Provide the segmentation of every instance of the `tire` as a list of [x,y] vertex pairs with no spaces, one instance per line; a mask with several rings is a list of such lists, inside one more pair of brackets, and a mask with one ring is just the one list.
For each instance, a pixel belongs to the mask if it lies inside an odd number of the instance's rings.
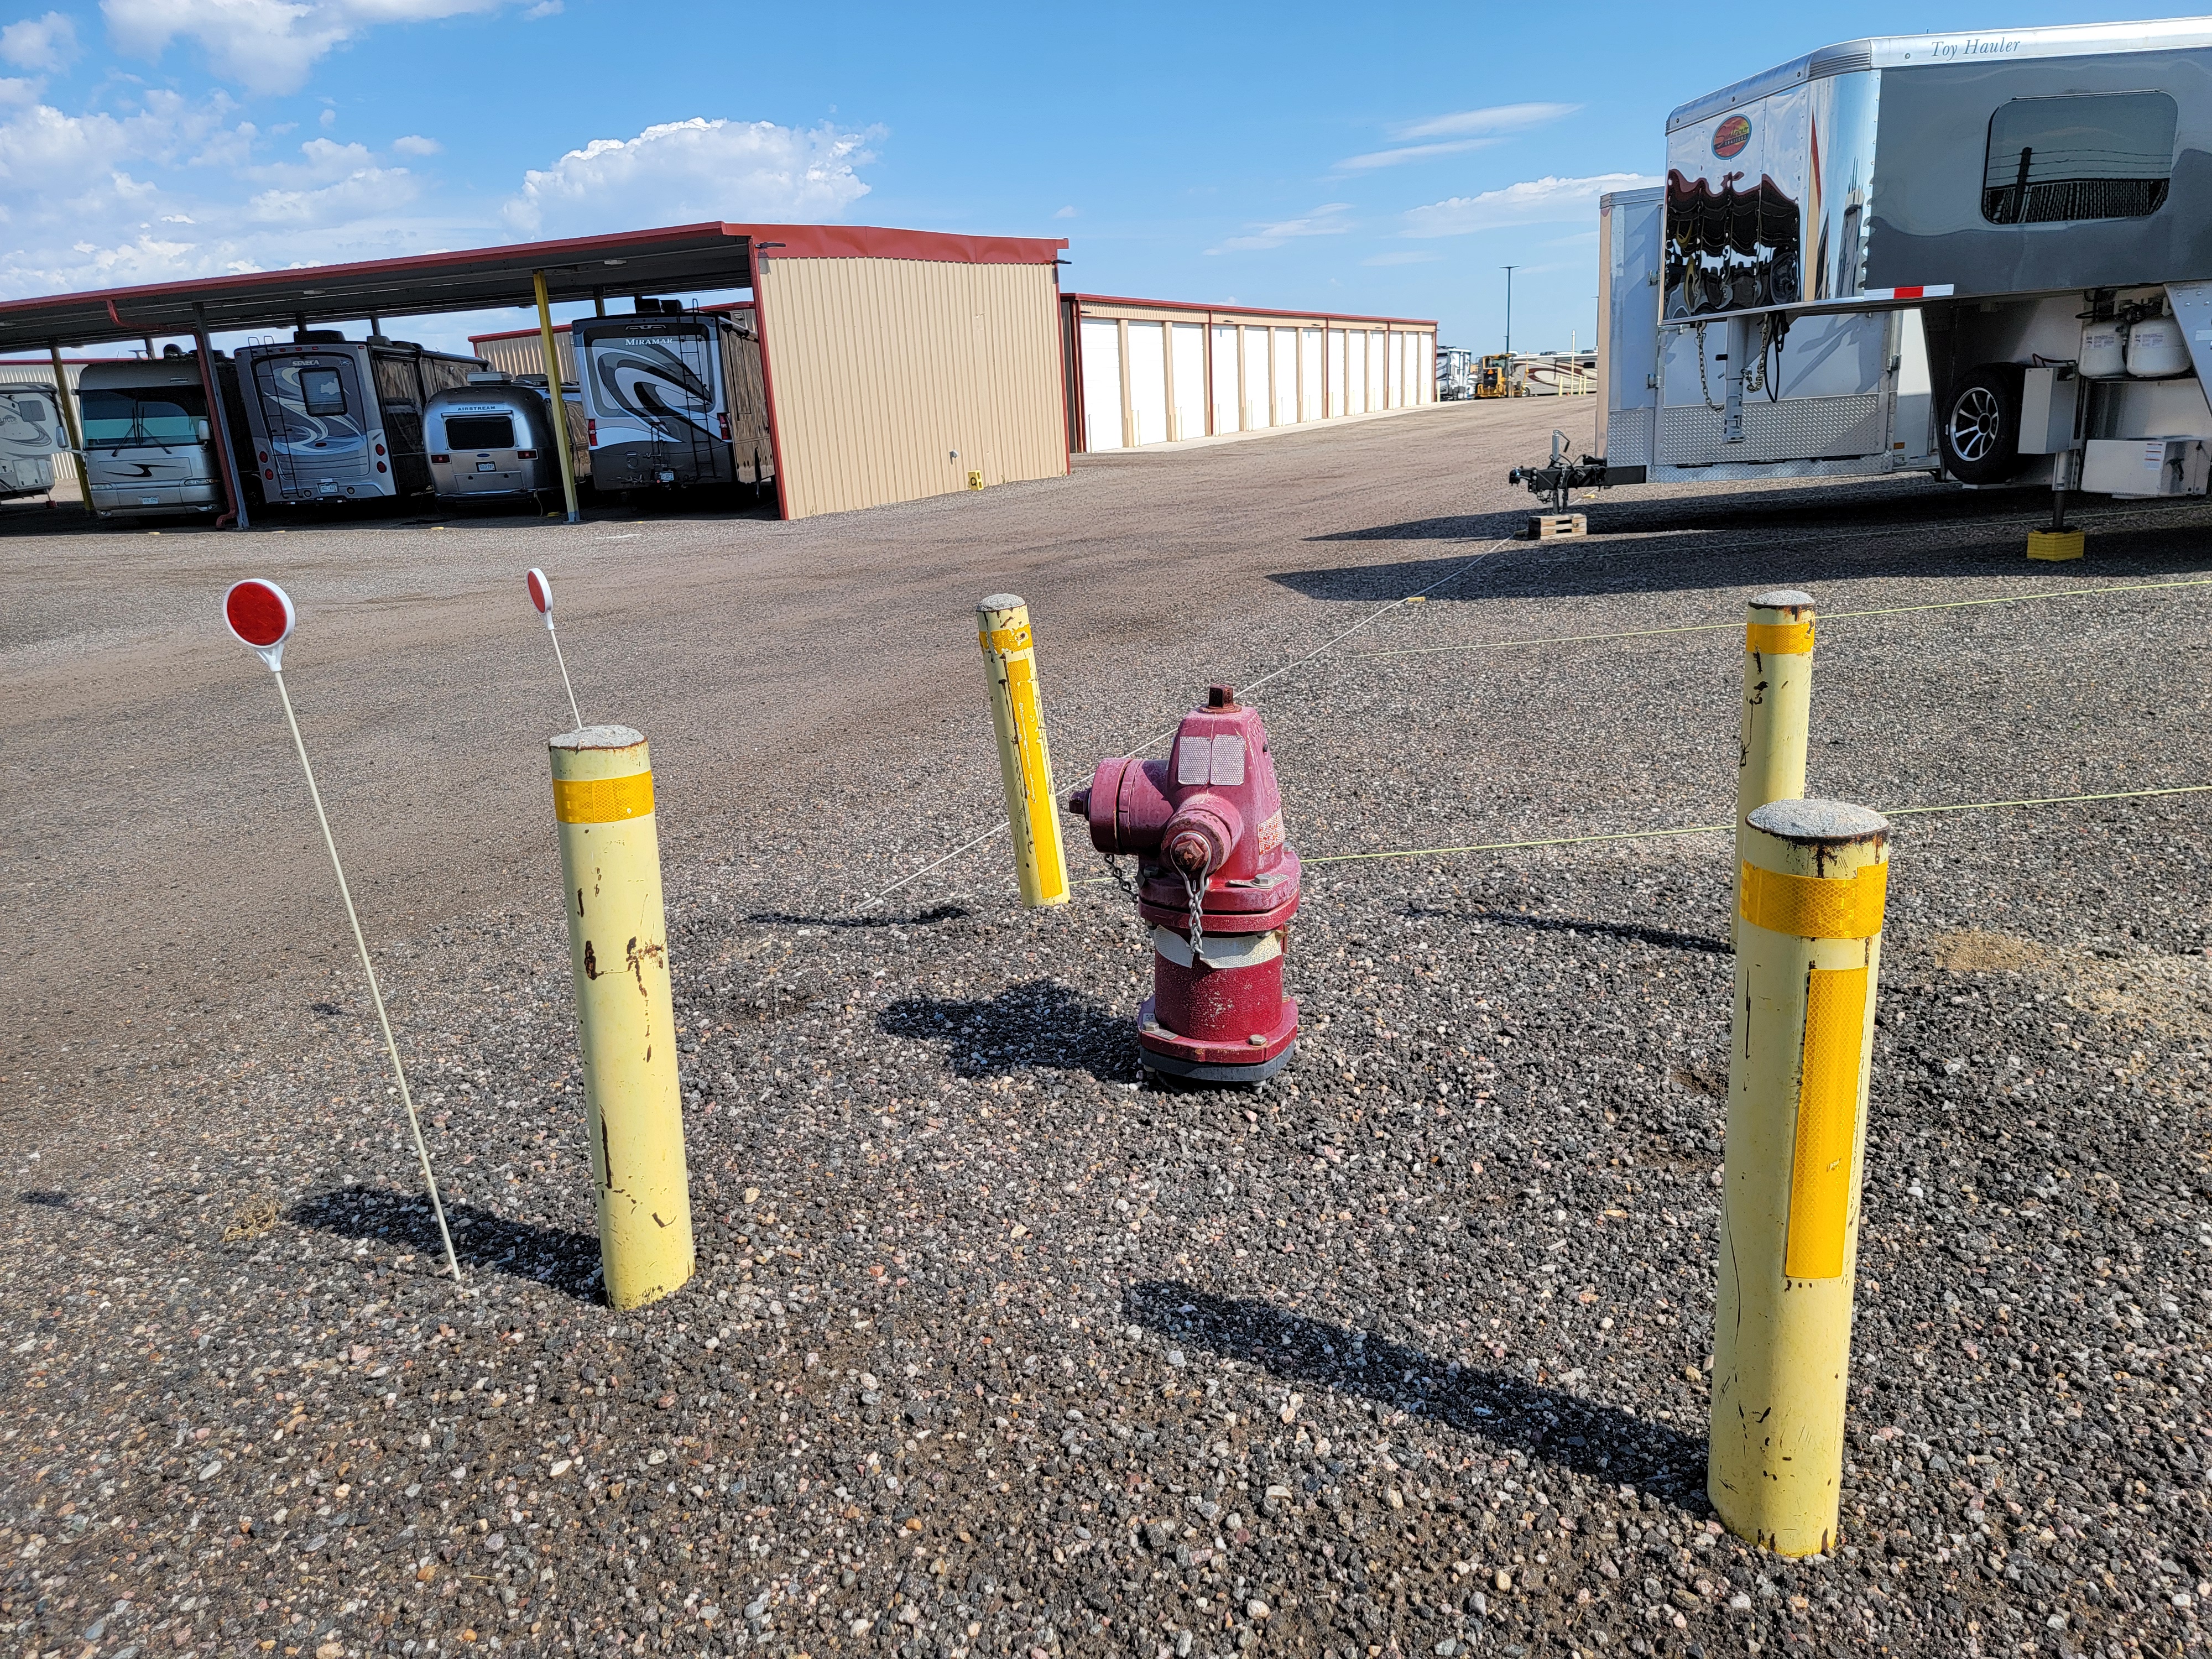
[[1967,484],[1995,484],[2005,482],[2018,468],[2023,368],[2011,364],[1984,364],[1967,373],[1954,389],[1937,432],[1946,472]]

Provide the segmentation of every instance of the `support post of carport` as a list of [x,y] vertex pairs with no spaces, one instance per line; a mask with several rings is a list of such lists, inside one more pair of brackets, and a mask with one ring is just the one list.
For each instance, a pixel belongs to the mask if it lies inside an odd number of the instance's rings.
[[211,441],[222,469],[222,481],[229,509],[228,516],[235,528],[241,530],[251,528],[239,471],[232,447],[203,304],[194,304],[194,337],[210,418]]
[[533,272],[533,287],[547,378],[550,422],[563,487],[567,523],[574,524],[580,521],[577,491],[566,426],[566,415],[560,364],[550,316],[547,285],[543,270]]
[[50,352],[54,378],[57,404],[70,447],[72,459],[80,486],[82,501],[88,516],[94,513],[89,494],[88,476],[82,439],[58,341],[50,341]]

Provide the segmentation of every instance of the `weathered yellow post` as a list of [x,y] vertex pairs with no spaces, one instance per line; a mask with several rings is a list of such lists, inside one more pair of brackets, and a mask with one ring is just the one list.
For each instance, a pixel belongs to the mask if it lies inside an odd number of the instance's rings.
[[94,514],[94,505],[90,496],[87,459],[72,394],[58,341],[50,343],[50,353],[53,374],[58,410],[70,443],[74,468],[80,487],[82,502],[88,515]]
[[1708,1495],[1732,1531],[1785,1556],[1828,1552],[1838,1541],[1840,1476],[1875,994],[1887,870],[1887,821],[1870,809],[1831,801],[1784,799],[1758,806],[1741,830],[1740,897],[1712,1388]]
[[541,348],[546,367],[550,422],[562,483],[567,523],[580,522],[576,483],[568,438],[560,362],[550,310],[548,290],[543,270],[533,272],[533,292],[538,319]]
[[1796,589],[1776,589],[1756,595],[1747,603],[1740,727],[1739,780],[1735,861],[1741,866],[1743,823],[1752,811],[1771,800],[1803,796],[1806,781],[1814,616],[1812,596]]
[[605,1278],[609,1304],[619,1310],[658,1299],[676,1290],[694,1271],[694,1250],[651,769],[647,741],[628,727],[599,725],[556,737],[550,744],[555,807],[559,832]]
[[1025,601],[1012,593],[986,596],[978,605],[979,635],[992,702],[1005,799],[1016,852],[1017,872],[1023,902],[1030,908],[1066,903],[1070,896],[1065,854],[1042,714],[1032,630]]

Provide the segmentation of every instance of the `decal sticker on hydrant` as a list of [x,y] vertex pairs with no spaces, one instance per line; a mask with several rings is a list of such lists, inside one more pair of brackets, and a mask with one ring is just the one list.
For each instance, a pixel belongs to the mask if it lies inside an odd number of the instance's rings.
[[1139,915],[1153,926],[1154,993],[1138,1011],[1139,1058],[1156,1073],[1206,1082],[1259,1083],[1280,1070],[1294,1053],[1299,1007],[1283,990],[1285,946],[1299,896],[1300,861],[1284,837],[1279,799],[1263,724],[1256,709],[1237,702],[1231,687],[1214,686],[1206,706],[1184,716],[1168,761],[1141,762],[1129,757],[1101,762],[1088,788],[1070,795],[1066,810],[1086,819],[1093,844],[1103,853],[1139,857]]

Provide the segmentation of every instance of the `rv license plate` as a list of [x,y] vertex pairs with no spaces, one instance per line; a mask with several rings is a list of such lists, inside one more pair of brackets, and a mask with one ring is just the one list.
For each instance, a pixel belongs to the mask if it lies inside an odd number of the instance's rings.
[[475,469],[479,473],[496,471],[496,463],[492,461],[478,461],[476,465]]
[[161,498],[157,495],[144,495],[140,498],[140,504],[146,506],[156,506],[161,504]]

